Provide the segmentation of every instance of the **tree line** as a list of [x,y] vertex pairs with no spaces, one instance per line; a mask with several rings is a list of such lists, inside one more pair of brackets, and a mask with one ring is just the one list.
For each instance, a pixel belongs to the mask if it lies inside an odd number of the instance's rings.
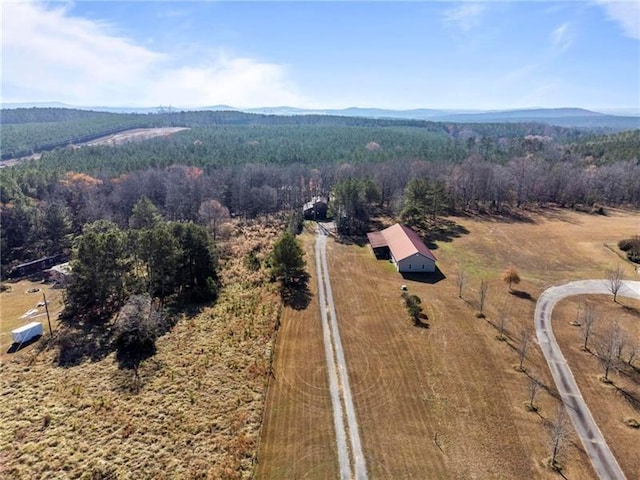
[[504,164],[493,163],[474,155],[457,164],[405,159],[356,164],[328,164],[315,167],[297,163],[286,165],[247,164],[213,168],[178,165],[151,167],[118,176],[92,175],[71,171],[65,173],[31,168],[4,169],[0,172],[3,188],[0,194],[3,227],[1,232],[3,273],[13,264],[63,252],[69,248],[72,238],[80,234],[84,225],[99,220],[110,220],[122,229],[126,227],[134,206],[144,195],[156,206],[163,217],[171,221],[192,222],[208,227],[214,236],[221,224],[231,216],[253,217],[298,211],[311,196],[331,194],[330,208],[342,232],[351,235],[366,233],[370,216],[381,211],[397,217],[420,230],[420,225],[431,218],[446,214],[466,211],[503,214],[531,206],[542,208],[548,205],[592,209],[597,205],[621,205],[640,206],[640,166],[635,162],[620,162],[608,165],[585,165],[582,159],[548,159],[535,156],[517,157]]

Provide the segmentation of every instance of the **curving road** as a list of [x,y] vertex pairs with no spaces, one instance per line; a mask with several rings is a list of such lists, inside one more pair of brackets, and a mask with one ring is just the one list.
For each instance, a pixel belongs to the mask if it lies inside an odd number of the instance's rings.
[[327,363],[331,398],[338,453],[340,476],[342,480],[348,480],[354,478],[358,480],[367,480],[366,464],[362,450],[344,355],[337,322],[337,317],[330,282],[326,254],[327,231],[320,224],[318,226],[315,250],[319,297],[326,359]]
[[[615,480],[626,478],[595,422],[581,394],[570,369],[558,345],[552,330],[551,315],[554,307],[557,302],[569,296],[589,294],[611,294],[606,280],[585,280],[572,282],[559,286],[552,287],[544,291],[537,302],[535,312],[535,322],[537,338],[550,369],[558,391],[567,409],[573,424],[600,479]],[[625,281],[617,296],[636,298],[640,299],[640,281]]]

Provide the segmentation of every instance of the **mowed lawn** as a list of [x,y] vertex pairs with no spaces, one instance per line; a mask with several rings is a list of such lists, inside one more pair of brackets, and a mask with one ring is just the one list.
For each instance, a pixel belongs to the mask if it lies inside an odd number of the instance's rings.
[[[528,375],[515,370],[522,329],[533,329],[533,313],[537,296],[548,286],[578,279],[602,277],[622,259],[605,246],[639,232],[640,214],[614,210],[606,217],[556,210],[540,214],[531,214],[523,221],[499,221],[494,219],[457,217],[451,219],[469,231],[458,238],[440,242],[434,250],[443,278],[435,283],[427,276],[425,283],[404,279],[385,261],[376,261],[368,247],[328,243],[329,269],[354,400],[370,478],[549,478],[558,477],[543,465],[550,452],[549,423],[554,420],[559,402],[544,360],[535,343],[530,349],[525,362],[528,374],[540,379],[545,387],[535,400],[540,409],[537,414],[526,411]],[[309,336],[322,334],[316,304],[312,302],[305,312],[295,312],[295,317],[310,324],[305,335],[278,337],[278,351],[285,348],[293,353],[276,360],[276,379],[281,371],[293,368],[317,371],[314,405],[321,405],[320,397],[324,388],[326,413],[320,409],[313,427],[295,425],[288,428],[323,431],[316,441],[324,443],[332,430],[329,396],[326,386],[323,348],[309,349]],[[578,438],[571,436],[561,457],[568,478],[596,478]],[[298,473],[310,472],[328,460],[296,452],[294,435],[288,444],[281,435],[278,449],[299,453],[281,459],[261,454],[261,462],[283,464],[295,462]],[[293,401],[305,409],[306,396],[290,394],[303,387],[294,383],[287,390],[271,390],[260,452],[269,452],[270,437],[265,435],[273,409]],[[402,283],[423,300],[428,328],[415,327],[407,315],[400,296]],[[517,266],[524,281],[515,287],[520,295],[511,295],[500,277],[501,270],[510,265]],[[476,318],[478,284],[483,277],[489,281],[490,287],[485,308],[487,319]],[[461,299],[457,296],[456,271],[461,268],[467,272],[468,280]],[[326,451],[334,445],[314,444],[308,434],[305,452]],[[497,340],[497,326],[502,315],[506,320],[507,341]],[[624,266],[627,277],[635,275],[631,266]],[[316,478],[312,472],[295,478]],[[314,239],[304,237],[308,249]]]
[[334,479],[338,477],[337,455],[325,356],[322,327],[317,294],[317,277],[314,258],[314,235],[307,231],[301,236],[305,249],[305,258],[310,276],[309,288],[313,295],[305,310],[284,309],[277,338],[273,368],[275,373],[271,379],[261,437],[261,447],[258,457],[257,478],[272,479]]

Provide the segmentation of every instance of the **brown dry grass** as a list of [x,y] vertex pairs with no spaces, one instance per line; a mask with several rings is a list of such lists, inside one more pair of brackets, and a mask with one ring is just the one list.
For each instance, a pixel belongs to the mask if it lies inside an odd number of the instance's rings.
[[[329,260],[333,289],[358,420],[371,478],[424,478],[426,471],[431,478],[556,478],[542,463],[549,454],[548,423],[554,420],[558,399],[542,353],[533,345],[524,364],[529,374],[541,379],[545,387],[537,397],[538,414],[526,411],[528,374],[515,371],[521,329],[532,328],[535,300],[546,287],[576,279],[604,277],[604,271],[621,260],[603,244],[610,244],[637,232],[640,226],[640,214],[613,210],[607,218],[559,210],[530,215],[526,221],[497,221],[491,218],[451,218],[470,232],[450,242],[439,242],[435,251],[444,279],[432,284],[403,279],[387,262],[375,260],[368,247],[329,243]],[[312,350],[309,336],[291,335],[288,355],[278,361],[278,369],[312,369],[319,361],[320,349]],[[572,438],[561,461],[568,478],[596,478],[578,439]],[[281,429],[294,429],[291,433],[275,432],[263,439],[261,459],[266,464],[279,461],[267,452],[269,444],[277,439],[279,452],[295,448],[296,433],[309,427],[273,420]],[[405,284],[423,300],[428,328],[415,327],[403,309],[399,285]],[[270,397],[267,416],[277,417],[280,402],[297,403],[289,411],[304,409],[304,395],[291,396],[291,391],[304,388],[300,379],[295,383]],[[478,284],[483,277],[490,281],[485,320],[475,318]],[[509,265],[517,267],[523,280],[516,288],[516,295],[509,294],[507,287],[500,279],[500,272]],[[298,450],[286,459],[297,464],[297,472],[312,472],[317,462]],[[470,278],[462,299],[458,299],[455,272],[461,266]],[[323,437],[306,436],[306,452],[328,449]],[[496,341],[499,316],[507,315],[506,341]],[[318,415],[318,428],[327,429],[330,422],[329,411]],[[312,304],[301,321],[320,323]],[[315,383],[329,397],[322,378]],[[630,277],[634,272],[629,265],[624,272]]]
[[184,315],[169,333],[157,340],[157,354],[142,364],[139,371],[141,388],[136,395],[131,371],[120,369],[113,353],[98,361],[85,361],[78,366],[66,368],[56,366],[57,348],[45,349],[29,364],[33,355],[20,352],[1,365],[0,390],[0,475],[15,478],[111,478],[138,479],[249,478],[253,471],[265,399],[265,393],[276,326],[280,313],[280,302],[274,285],[266,282],[267,273],[249,273],[244,266],[244,255],[259,244],[262,258],[281,227],[256,225],[236,226],[235,236],[223,249],[231,254],[224,263],[224,287],[218,302],[190,316]]
[[[640,478],[640,456],[638,456],[638,443],[640,439],[640,431],[625,424],[625,419],[634,418],[640,422],[640,361],[636,360],[633,364],[636,369],[622,363],[608,375],[613,384],[605,384],[600,379],[604,373],[595,354],[598,335],[602,335],[614,320],[632,338],[640,341],[640,301],[623,298],[619,298],[619,304],[613,303],[609,295],[571,297],[560,302],[554,311],[554,332],[564,355],[570,366],[584,398],[615,456],[628,478]],[[597,316],[593,339],[589,340],[590,351],[582,351],[583,339],[580,328],[571,324],[576,318],[578,310],[584,308],[584,304],[592,304]],[[627,354],[623,352],[623,360],[628,359]]]
[[[316,479],[335,479],[338,475],[335,441],[323,340],[317,294],[305,310],[284,309],[275,352],[274,372],[267,402],[269,407],[266,411],[256,474],[258,478],[271,479],[311,478]],[[308,231],[301,236],[305,249],[305,258],[310,276],[310,290],[317,293],[317,281],[313,251],[314,235]]]

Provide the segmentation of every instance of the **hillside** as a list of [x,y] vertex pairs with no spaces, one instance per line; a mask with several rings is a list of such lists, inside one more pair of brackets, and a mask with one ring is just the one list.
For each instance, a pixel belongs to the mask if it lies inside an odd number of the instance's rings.
[[472,137],[490,136],[496,139],[503,137],[509,138],[537,135],[549,136],[558,139],[574,139],[586,134],[576,129],[556,127],[534,122],[506,123],[456,123],[409,119],[369,118],[362,116],[344,116],[319,114],[307,115],[277,115],[218,110],[204,111],[166,111],[154,114],[110,113],[72,109],[50,108],[22,108],[2,111],[0,138],[2,146],[2,159],[26,156],[34,152],[51,150],[57,147],[83,142],[105,135],[132,128],[169,127],[255,126],[283,127],[290,132],[296,127],[332,127],[338,129],[346,127],[359,127],[375,129],[388,129],[411,128],[428,136],[432,134],[463,142]]

